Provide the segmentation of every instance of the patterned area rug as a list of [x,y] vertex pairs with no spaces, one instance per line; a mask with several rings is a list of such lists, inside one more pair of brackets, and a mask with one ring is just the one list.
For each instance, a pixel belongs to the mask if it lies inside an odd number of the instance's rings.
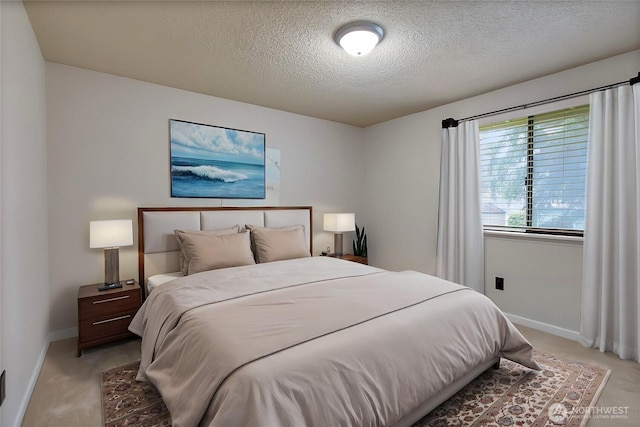
[[594,406],[610,374],[609,370],[575,361],[549,353],[534,351],[535,358],[543,371],[534,371],[505,359],[501,360],[499,369],[489,369],[448,400],[418,422],[413,427],[440,426],[550,426],[577,427],[586,424],[590,407]]
[[[545,352],[535,351],[535,358],[543,369],[539,373],[502,358],[500,368],[488,370],[413,426],[417,427],[435,426],[547,426],[574,427],[583,426],[588,419],[589,410],[595,403],[608,378],[610,371]],[[105,427],[130,426],[135,427],[171,426],[170,416],[159,394],[152,385],[135,381],[139,361],[131,364],[106,371],[102,375],[103,416]]]
[[102,373],[101,381],[103,419],[106,427],[142,427],[171,426],[171,420],[169,412],[156,388],[152,384],[135,381],[140,362],[138,361],[130,364],[112,369]]

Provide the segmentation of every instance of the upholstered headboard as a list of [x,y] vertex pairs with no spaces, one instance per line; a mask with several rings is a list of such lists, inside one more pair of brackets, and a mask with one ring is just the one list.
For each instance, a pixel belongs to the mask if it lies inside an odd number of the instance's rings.
[[304,225],[308,249],[312,251],[312,209],[309,205],[298,207],[154,207],[138,208],[138,250],[139,282],[142,288],[146,288],[147,278],[157,274],[179,271],[179,247],[174,233],[174,229],[191,230],[210,230],[230,227],[238,224],[241,228],[246,224],[264,227],[279,227],[300,224]]

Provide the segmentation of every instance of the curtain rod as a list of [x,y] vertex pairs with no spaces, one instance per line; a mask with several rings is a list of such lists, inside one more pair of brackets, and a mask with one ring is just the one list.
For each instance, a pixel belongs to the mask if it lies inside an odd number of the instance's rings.
[[637,77],[634,77],[629,80],[619,82],[599,87],[564,95],[546,99],[503,109],[480,114],[457,120],[449,118],[442,121],[442,128],[455,127],[461,122],[487,117],[499,114],[533,107],[549,103],[573,98],[599,91],[608,89],[628,84],[633,85],[640,82],[640,71]]

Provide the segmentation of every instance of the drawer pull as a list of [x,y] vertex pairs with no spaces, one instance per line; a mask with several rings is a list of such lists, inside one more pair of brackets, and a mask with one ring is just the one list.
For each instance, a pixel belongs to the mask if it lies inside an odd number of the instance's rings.
[[123,296],[106,299],[103,300],[93,301],[93,304],[99,304],[114,301],[125,299],[129,298],[129,295],[125,295],[127,296]]
[[101,324],[107,323],[124,319],[131,317],[131,315],[124,315],[126,316],[122,316],[114,318],[96,322],[93,322],[94,327],[95,326]]

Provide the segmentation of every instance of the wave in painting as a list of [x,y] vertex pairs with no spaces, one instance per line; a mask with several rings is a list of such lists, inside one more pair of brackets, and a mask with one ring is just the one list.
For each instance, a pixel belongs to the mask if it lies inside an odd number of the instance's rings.
[[199,165],[201,166],[172,166],[172,175],[195,176],[204,179],[215,181],[219,181],[227,183],[232,183],[248,179],[246,175],[236,172],[226,170],[213,166]]

